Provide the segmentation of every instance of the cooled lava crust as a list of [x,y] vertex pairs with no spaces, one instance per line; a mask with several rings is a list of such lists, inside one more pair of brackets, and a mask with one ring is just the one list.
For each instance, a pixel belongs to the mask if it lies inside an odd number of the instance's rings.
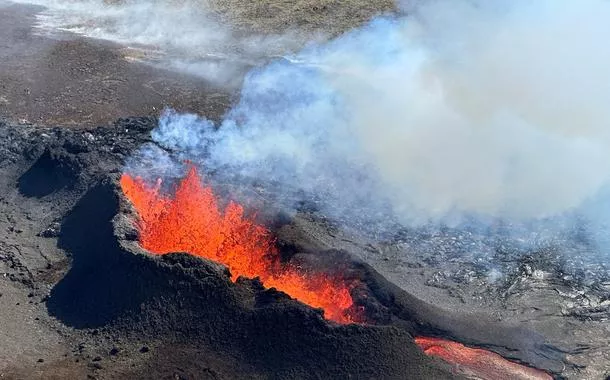
[[[309,248],[293,230],[276,226],[274,232],[286,258],[318,270],[337,270],[360,284],[351,291],[354,302],[364,310],[364,323],[341,325],[324,319],[322,311],[307,306],[274,289],[265,289],[258,280],[242,278],[233,283],[226,267],[185,253],[153,255],[140,248],[134,222],[137,217],[132,206],[123,195],[118,184],[123,159],[148,138],[147,133],[157,122],[153,119],[121,120],[118,125],[126,131],[123,135],[101,129],[90,134],[56,130],[36,131],[36,143],[28,148],[15,145],[2,152],[5,166],[29,156],[33,163],[19,178],[18,187],[21,194],[29,198],[56,199],[58,209],[71,205],[66,199],[79,199],[63,216],[58,234],[58,246],[72,257],[72,262],[66,274],[52,289],[46,300],[47,311],[63,324],[77,331],[91,332],[94,344],[106,345],[100,339],[155,346],[155,355],[144,370],[118,372],[127,378],[171,378],[178,373],[185,378],[222,378],[216,370],[223,367],[230,376],[269,378],[378,378],[440,379],[459,377],[448,364],[426,355],[414,342],[414,336],[439,337],[490,350],[503,356],[558,376],[564,366],[563,352],[544,343],[544,338],[530,331],[467,315],[450,314],[414,297],[386,280],[370,266],[342,250],[323,251]],[[7,141],[27,140],[29,132],[7,129]]]

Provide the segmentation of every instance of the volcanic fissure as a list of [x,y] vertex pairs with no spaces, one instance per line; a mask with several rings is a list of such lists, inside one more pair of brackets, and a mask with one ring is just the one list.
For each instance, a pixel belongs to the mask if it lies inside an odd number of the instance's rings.
[[[141,246],[149,252],[162,255],[177,252],[185,252],[227,265],[231,273],[231,279],[236,282],[239,277],[257,278],[268,288],[275,288],[312,307],[322,309],[326,319],[340,324],[365,323],[362,307],[355,303],[350,291],[358,285],[357,280],[344,278],[339,275],[309,270],[283,260],[270,230],[256,222],[254,215],[247,215],[241,204],[231,201],[223,209],[211,186],[206,184],[195,167],[191,165],[185,177],[178,182],[172,194],[162,191],[163,179],[158,179],[153,185],[140,177],[124,173],[121,178],[120,183],[123,192],[136,209],[138,216],[137,224]],[[474,349],[443,339],[419,337],[414,340],[425,353],[466,368],[468,372],[487,378],[495,376],[522,376],[526,378],[549,379],[549,375],[545,372],[514,363],[486,350]]]

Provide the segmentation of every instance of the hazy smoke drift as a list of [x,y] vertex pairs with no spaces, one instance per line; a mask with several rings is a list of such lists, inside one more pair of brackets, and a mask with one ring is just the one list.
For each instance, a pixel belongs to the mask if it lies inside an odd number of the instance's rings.
[[212,16],[214,12],[207,0],[128,0],[120,1],[98,0],[15,0],[21,2],[37,4],[48,8],[38,15],[38,25],[41,29],[53,32],[58,30],[71,32],[94,38],[107,40],[142,49],[148,57],[163,66],[197,75],[220,85],[234,85],[240,83],[239,72],[248,66],[255,64],[269,55],[277,55],[297,48],[302,42],[289,33],[278,35],[236,37],[230,27],[222,24]]
[[187,158],[202,158],[205,166],[265,181],[276,181],[326,199],[327,211],[336,216],[374,218],[387,203],[403,223],[423,223],[466,214],[525,219],[558,215],[594,203],[608,183],[610,171],[610,49],[606,42],[610,35],[610,3],[604,0],[510,1],[433,1],[417,8],[406,18],[376,20],[366,27],[250,73],[244,83],[240,102],[229,112],[217,131],[210,121],[191,115],[165,114],[153,137],[159,144],[181,152]]

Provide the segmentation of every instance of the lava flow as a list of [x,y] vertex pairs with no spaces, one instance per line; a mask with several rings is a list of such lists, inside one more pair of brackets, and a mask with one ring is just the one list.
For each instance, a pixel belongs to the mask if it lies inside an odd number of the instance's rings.
[[503,379],[526,380],[552,380],[552,377],[546,372],[515,363],[508,360],[495,353],[481,349],[471,348],[467,347],[460,343],[438,338],[426,337],[416,337],[415,341],[422,350],[428,355],[435,356],[455,365],[463,372],[468,375],[483,379]]
[[139,178],[134,178],[127,174],[123,174],[121,181],[122,190],[135,207],[139,215],[138,225],[142,247],[153,253],[160,254],[175,252],[185,252],[219,262],[229,267],[233,281],[240,276],[251,278],[258,277],[266,287],[280,290],[300,301],[313,307],[322,308],[327,319],[340,323],[354,322],[354,318],[349,314],[353,304],[349,286],[343,281],[321,273],[313,274],[281,262],[270,231],[245,216],[243,207],[231,201],[222,211],[211,188],[204,185],[195,168],[191,167],[186,177],[181,180],[173,196],[161,194],[160,189],[161,181],[152,187]]

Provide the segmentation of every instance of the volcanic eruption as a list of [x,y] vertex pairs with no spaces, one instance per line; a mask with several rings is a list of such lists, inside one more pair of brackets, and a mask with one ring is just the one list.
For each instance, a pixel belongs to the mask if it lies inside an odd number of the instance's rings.
[[[307,270],[282,259],[270,230],[255,221],[254,215],[247,215],[243,207],[234,201],[229,201],[223,209],[211,186],[204,183],[195,166],[191,165],[186,175],[177,183],[172,195],[162,192],[163,179],[159,179],[153,184],[124,172],[120,180],[122,191],[136,209],[138,216],[138,226],[141,246],[153,254],[166,254],[176,252],[185,252],[221,263],[228,267],[234,282],[241,276],[248,278],[259,278],[266,287],[275,288],[312,307],[322,309],[326,319],[341,324],[365,321],[359,312],[362,308],[355,305],[350,292],[356,283],[354,279],[348,279],[318,271]],[[461,372],[487,379],[503,377],[530,379],[551,379],[545,372],[511,362],[494,353],[480,349],[472,349],[461,344],[438,338],[418,337],[414,340],[426,354],[439,357],[457,366]]]
[[[153,163],[165,153],[175,159],[192,161],[236,185],[251,188],[259,185],[273,187],[281,208],[299,213],[301,203],[316,204],[310,210],[354,232],[390,241],[406,229],[418,230],[454,228],[461,232],[478,231],[484,244],[450,248],[463,256],[475,257],[483,272],[496,273],[496,259],[506,237],[491,227],[496,223],[511,226],[505,235],[516,234],[526,252],[541,238],[544,244],[564,237],[565,225],[574,225],[574,213],[590,214],[585,200],[592,199],[603,188],[604,180],[580,168],[602,166],[607,161],[606,140],[592,138],[604,123],[590,119],[591,134],[573,132],[580,138],[568,138],[572,115],[592,113],[593,104],[578,101],[552,112],[516,95],[513,81],[505,81],[505,73],[521,79],[531,94],[546,93],[553,104],[563,104],[554,80],[546,81],[534,67],[511,61],[512,57],[531,56],[545,67],[547,62],[570,64],[554,44],[543,52],[529,44],[533,29],[542,40],[553,32],[555,23],[564,23],[564,9],[528,9],[538,16],[526,22],[497,12],[493,6],[460,10],[456,13],[480,22],[485,34],[462,30],[460,19],[440,6],[424,6],[417,17],[383,17],[333,40],[253,70],[245,77],[239,99],[220,121],[166,110],[151,136],[160,154],[152,152]],[[429,310],[400,314],[387,296],[383,318],[368,318],[375,310],[358,296],[366,281],[335,272],[303,267],[286,257],[276,246],[271,231],[260,224],[236,202],[222,203],[193,167],[169,194],[163,180],[153,182],[125,173],[121,180],[122,189],[139,213],[140,245],[151,253],[160,254],[183,251],[227,265],[235,282],[240,277],[259,278],[265,287],[277,289],[310,306],[323,309],[326,319],[339,323],[393,323],[398,319],[407,320],[412,333],[426,353],[468,366],[485,378],[518,371],[518,364],[502,364],[499,373],[483,363],[504,363],[500,357],[448,341],[420,338],[428,334],[463,342],[474,348],[490,344],[510,352],[512,343],[530,345],[525,334],[507,338],[509,345],[492,344],[494,332],[475,332],[470,322],[459,328]],[[580,81],[573,86],[589,93],[591,81]],[[515,55],[505,54],[504,46],[515,46]],[[562,71],[549,71],[551,77],[563,78]],[[527,353],[518,359],[531,365]]]
[[[211,24],[202,1],[31,0],[50,8],[0,6],[10,22],[0,25],[10,45],[28,49],[0,70],[18,74],[0,98],[3,113],[28,119],[17,125],[0,118],[2,241],[0,248],[0,321],[0,377],[5,378],[244,378],[303,379],[330,378],[495,379],[607,378],[610,359],[607,322],[610,305],[610,268],[608,264],[610,198],[608,85],[608,3],[601,1],[414,1],[395,14],[362,0],[317,7],[311,1],[272,5],[229,1],[258,19],[267,33],[270,18],[297,29],[299,43],[289,35],[256,36],[245,30],[234,31],[232,19],[216,13]],[[37,117],[60,106],[78,127],[98,124],[97,119],[154,113],[154,117],[132,117],[90,130],[55,128],[59,116]],[[317,37],[301,33],[301,21],[322,24],[331,19]],[[60,24],[61,34],[50,50],[42,33]],[[68,35],[69,30],[118,42],[117,46]],[[306,13],[295,19],[280,10],[288,5]],[[21,375],[12,376],[7,366],[17,365]],[[366,12],[356,21],[349,9]],[[333,22],[347,15],[348,27]],[[124,58],[150,61],[151,67]],[[214,34],[217,17],[224,25]]]
[[185,177],[180,181],[173,196],[164,195],[160,191],[161,180],[154,186],[147,185],[141,178],[134,178],[125,173],[120,180],[122,189],[138,211],[140,236],[142,247],[153,253],[160,254],[175,252],[186,252],[227,265],[234,281],[241,276],[260,279],[266,287],[272,287],[282,291],[304,303],[316,308],[322,308],[327,319],[340,323],[355,322],[354,307],[349,285],[339,278],[332,278],[321,273],[311,273],[291,264],[282,262],[272,236],[268,229],[255,223],[253,219],[246,216],[241,205],[231,201],[222,211],[211,187],[205,186],[195,167],[192,166]]

